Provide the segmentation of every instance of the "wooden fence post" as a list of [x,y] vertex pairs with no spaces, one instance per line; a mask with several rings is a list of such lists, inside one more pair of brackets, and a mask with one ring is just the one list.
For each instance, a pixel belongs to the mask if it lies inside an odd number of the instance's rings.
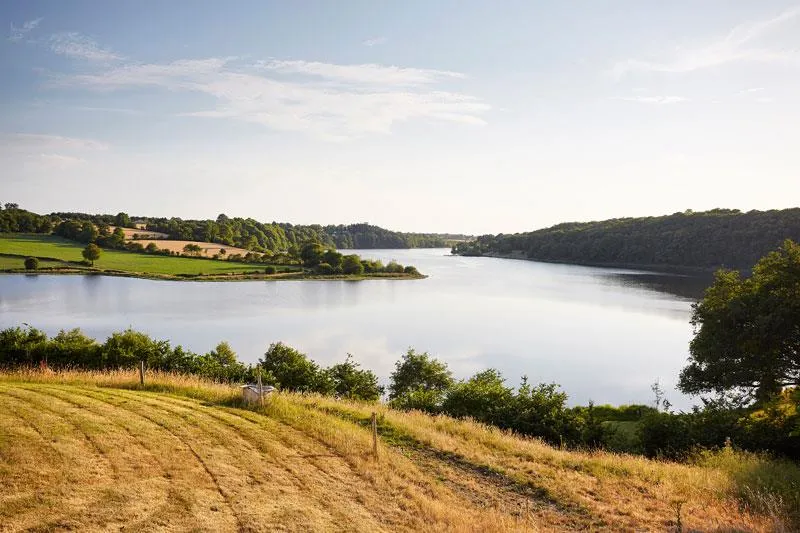
[[144,386],[145,382],[145,361],[141,359],[140,364],[139,372],[140,378],[140,385]]
[[376,413],[372,411],[371,418],[372,435],[373,443],[373,455],[376,459],[378,458],[377,435],[377,424]]
[[259,372],[258,377],[258,381],[259,399],[260,405],[263,409],[264,402],[263,401],[263,394],[262,379],[260,369]]

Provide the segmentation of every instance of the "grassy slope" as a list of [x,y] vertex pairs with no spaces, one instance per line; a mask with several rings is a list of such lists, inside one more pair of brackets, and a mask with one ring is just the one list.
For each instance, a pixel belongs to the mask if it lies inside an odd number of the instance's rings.
[[[106,269],[159,274],[207,274],[263,270],[263,266],[213,260],[140,254],[122,251],[103,250],[101,257],[94,265]],[[54,236],[33,234],[0,234],[0,254],[43,257],[78,262],[83,260],[81,253],[84,245]],[[20,268],[12,266],[7,268]]]
[[[0,374],[0,529],[109,528],[160,528],[215,530],[351,530],[355,531],[430,530],[479,531],[604,529],[623,530],[667,530],[674,528],[678,501],[684,529],[764,531],[781,529],[781,515],[748,514],[741,506],[741,484],[735,476],[740,464],[766,465],[755,458],[717,459],[712,466],[687,466],[603,453],[566,452],[472,423],[309,396],[274,395],[261,410],[246,410],[237,405],[238,389],[175,376],[151,376],[145,391],[139,390],[134,373],[109,374]],[[379,458],[372,458],[368,421],[371,410],[379,412]]]

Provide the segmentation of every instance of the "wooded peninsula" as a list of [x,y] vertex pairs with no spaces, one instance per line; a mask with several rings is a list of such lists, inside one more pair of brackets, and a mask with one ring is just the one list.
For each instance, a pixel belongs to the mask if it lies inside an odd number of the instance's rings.
[[6,203],[0,210],[0,271],[8,273],[39,271],[64,274],[96,274],[139,277],[154,279],[212,281],[312,279],[417,279],[425,277],[412,265],[402,265],[393,260],[384,265],[381,261],[362,259],[359,255],[339,253],[337,247],[394,248],[444,246],[446,235],[398,233],[366,224],[339,226],[264,224],[251,219],[230,218],[222,214],[214,221],[132,218],[124,212],[113,215],[92,215],[81,213],[56,213],[41,215],[22,209],[15,203]]
[[800,240],[800,208],[743,212],[733,209],[718,209],[702,212],[685,211],[666,216],[631,218],[621,218],[591,222],[569,222],[530,232],[513,234],[483,235],[472,241],[457,243],[452,250],[454,254],[469,256],[492,256],[599,266],[638,267],[671,267],[711,270],[719,268],[747,269],[768,252],[780,246],[784,239]]

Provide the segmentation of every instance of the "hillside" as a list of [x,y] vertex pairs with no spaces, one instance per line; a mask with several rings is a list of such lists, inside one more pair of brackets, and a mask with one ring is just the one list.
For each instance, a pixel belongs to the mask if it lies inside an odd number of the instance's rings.
[[[461,531],[573,530],[577,529],[656,530],[774,531],[782,529],[781,516],[748,514],[740,504],[770,497],[743,483],[729,468],[733,463],[751,469],[766,468],[766,463],[734,457],[705,466],[689,466],[610,454],[560,451],[533,440],[523,439],[473,423],[312,396],[273,395],[262,409],[247,410],[238,405],[239,389],[168,375],[149,376],[146,390],[140,390],[133,373],[0,374],[0,530],[109,529],[340,531],[456,530]],[[377,458],[371,457],[370,411],[378,411],[380,439]]]
[[768,252],[779,247],[785,239],[800,241],[800,208],[780,210],[741,212],[737,210],[717,209],[705,212],[686,212],[657,217],[625,218],[583,223],[565,223],[532,232],[509,235],[484,235],[471,242],[459,243],[453,248],[454,253],[461,255],[481,255],[522,258],[534,260],[605,266],[686,267],[710,270],[721,267],[747,269]]

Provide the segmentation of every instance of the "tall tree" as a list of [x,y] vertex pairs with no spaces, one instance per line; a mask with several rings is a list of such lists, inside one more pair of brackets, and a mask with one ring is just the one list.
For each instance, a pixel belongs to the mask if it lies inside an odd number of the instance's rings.
[[116,215],[115,220],[115,225],[119,227],[128,228],[126,227],[131,227],[131,220],[128,214],[124,213],[125,212],[121,212]]
[[759,260],[750,278],[743,279],[738,272],[722,270],[717,273],[714,282],[700,302],[694,305],[691,322],[696,332],[690,346],[689,364],[681,373],[679,386],[685,393],[720,392],[739,390],[748,393],[758,401],[768,400],[781,391],[783,387],[800,385],[800,246],[787,239],[782,247]]
[[82,256],[83,256],[85,260],[90,261],[92,267],[95,261],[99,259],[101,255],[101,249],[96,245],[92,243],[89,243],[82,252]]

